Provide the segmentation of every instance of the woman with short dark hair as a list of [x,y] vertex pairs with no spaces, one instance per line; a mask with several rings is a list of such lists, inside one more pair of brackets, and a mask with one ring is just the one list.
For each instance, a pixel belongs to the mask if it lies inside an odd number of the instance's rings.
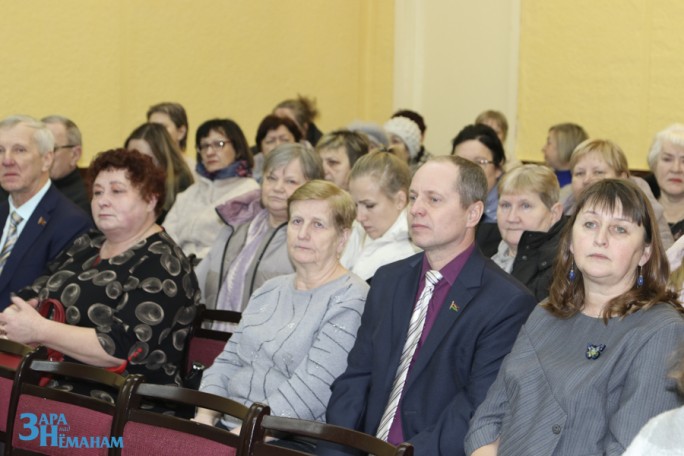
[[164,223],[164,228],[176,241],[187,255],[193,255],[200,259],[204,257],[222,227],[222,223],[216,214],[215,207],[238,196],[258,188],[257,182],[251,178],[251,170],[253,166],[253,159],[244,135],[238,124],[229,119],[215,119],[202,123],[196,133],[197,167],[197,181],[185,191],[177,196],[176,202],[168,213]]
[[[104,152],[96,156],[89,169],[93,219],[98,229],[80,236],[50,264],[48,273],[12,298],[13,304],[0,315],[0,336],[26,344],[41,344],[64,353],[66,359],[107,368],[119,367],[129,374],[143,374],[148,382],[162,384],[180,384],[181,364],[186,338],[195,314],[199,291],[191,263],[176,244],[155,221],[164,201],[164,173],[152,164],[151,158],[134,151],[120,149]],[[42,318],[34,308],[37,300],[55,298],[65,306],[66,325]],[[113,401],[108,393],[100,392],[97,397]]]

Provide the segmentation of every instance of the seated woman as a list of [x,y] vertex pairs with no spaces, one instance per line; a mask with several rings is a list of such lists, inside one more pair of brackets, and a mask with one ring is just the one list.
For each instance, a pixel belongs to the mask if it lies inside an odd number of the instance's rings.
[[674,240],[679,239],[684,232],[684,125],[674,124],[656,134],[648,156],[648,163],[651,170],[654,174],[655,180],[653,192],[664,209],[664,216],[670,227]]
[[565,201],[565,213],[570,215],[574,210],[575,201],[584,189],[596,181],[608,178],[620,178],[629,179],[641,189],[649,200],[654,211],[663,247],[667,250],[674,242],[671,232],[663,213],[663,208],[653,195],[648,184],[641,177],[630,176],[627,159],[621,148],[612,141],[600,139],[592,139],[580,143],[573,152],[570,159],[570,167],[572,174],[572,180],[571,185],[572,193]]
[[178,243],[186,254],[200,259],[204,258],[223,225],[215,211],[215,207],[237,196],[259,188],[257,182],[250,177],[253,164],[252,156],[243,133],[239,126],[231,119],[214,119],[203,123],[197,130],[196,139],[196,148],[198,157],[196,182],[184,192],[178,195],[175,203],[168,213],[163,226],[171,237]]
[[[330,394],[330,384],[346,369],[347,355],[354,343],[368,289],[365,282],[342,266],[337,259],[344,249],[355,214],[353,202],[347,193],[330,182],[314,180],[297,189],[289,199],[288,210],[287,244],[290,257],[295,267],[295,273],[278,277],[267,282],[253,294],[236,331],[229,340],[223,352],[204,373],[200,390],[233,399],[248,406],[257,401],[269,405],[273,415],[322,421]],[[216,424],[220,416],[201,408],[194,419],[207,424]],[[236,425],[224,418],[223,425],[230,428]]]
[[432,153],[426,150],[424,144],[427,127],[425,121],[425,120],[421,114],[415,111],[406,109],[402,109],[395,112],[392,116],[392,118],[403,117],[413,121],[419,128],[420,132],[420,146],[416,155],[410,160],[409,165],[410,169],[413,171],[433,157]]
[[498,181],[503,174],[506,161],[503,145],[493,129],[487,125],[475,124],[464,127],[452,141],[452,150],[451,155],[456,155],[471,161],[481,166],[487,179],[488,189],[484,212],[477,231],[476,240],[477,245],[486,256],[490,257],[496,253],[501,240],[501,236],[496,225],[498,202]]
[[357,221],[352,228],[350,239],[340,261],[347,268],[369,283],[375,272],[380,266],[403,259],[420,251],[409,239],[406,206],[408,202],[408,190],[411,179],[411,173],[407,164],[394,155],[377,151],[361,157],[352,168],[349,187],[351,195],[356,205]]
[[157,220],[159,224],[163,223],[166,215],[174,203],[178,194],[186,190],[194,181],[192,173],[185,162],[180,151],[164,126],[156,123],[146,123],[135,129],[126,140],[124,146],[127,150],[134,149],[152,158],[154,163],[166,173],[165,186],[166,195],[163,203],[162,210]]
[[556,454],[593,454],[620,455],[645,423],[654,416],[679,404],[672,380],[667,375],[669,357],[684,340],[684,317],[674,294],[667,289],[668,266],[648,199],[635,184],[623,179],[606,179],[591,185],[582,194],[564,232],[549,299],[535,309],[522,329],[511,352],[503,362],[496,380],[473,417],[465,443],[467,453],[472,455],[507,454],[549,455]]
[[485,211],[481,222],[488,223],[496,223],[496,215],[498,203],[498,193],[497,184],[504,171],[504,167],[506,159],[502,143],[492,128],[482,124],[472,124],[463,128],[452,141],[452,155],[460,156],[477,164],[484,170],[488,185],[488,194],[485,204]]
[[349,178],[352,168],[357,160],[362,156],[368,153],[370,144],[364,135],[360,133],[343,129],[339,129],[326,134],[319,140],[316,150],[322,160],[325,179],[334,183],[344,190],[349,190]]
[[296,123],[302,133],[303,139],[309,142],[312,146],[316,146],[318,142],[323,135],[314,122],[319,113],[316,104],[316,100],[300,95],[295,99],[287,99],[277,104],[273,111],[274,115],[291,119]]
[[256,209],[239,207],[233,200],[215,209],[225,225],[220,231],[207,256],[201,261],[196,270],[202,292],[203,302],[210,308],[239,311],[245,308],[253,292],[271,278],[292,273],[294,268],[288,256],[286,242],[287,200],[300,186],[311,180],[323,178],[320,159],[315,152],[300,144],[283,144],[269,153],[264,164],[265,177],[261,186],[260,203]]
[[561,201],[565,201],[565,197],[569,194],[569,185],[572,179],[570,164],[570,158],[573,151],[580,143],[588,139],[586,131],[579,125],[572,123],[561,123],[553,126],[549,129],[546,142],[542,149],[545,161],[547,165],[554,169],[561,188]]
[[[93,218],[100,232],[87,233],[79,237],[50,264],[48,275],[37,279],[32,286],[19,292],[12,300],[13,304],[0,315],[0,325],[3,336],[16,342],[41,344],[64,353],[66,358],[101,367],[119,366],[127,360],[126,373],[143,374],[148,382],[162,384],[180,384],[180,370],[185,340],[194,317],[199,294],[196,279],[190,262],[175,243],[155,222],[164,200],[164,173],[152,164],[152,159],[135,151],[120,150],[106,151],[96,156],[89,169]],[[66,308],[66,324],[57,323],[41,317],[34,309],[37,299],[54,298],[60,300]]]
[[537,165],[523,165],[505,174],[499,182],[499,204],[497,212],[497,225],[502,237],[498,252],[491,258],[495,263],[519,280],[534,294],[538,301],[544,300],[548,295],[553,273],[553,267],[563,227],[566,221],[562,213],[562,206],[559,201],[559,184],[553,171],[548,167]]
[[383,126],[388,136],[390,144],[389,151],[405,162],[410,166],[413,172],[419,166],[418,155],[421,148],[421,131],[419,126],[414,120],[404,116],[393,117],[386,122]]
[[265,157],[274,149],[281,144],[290,143],[297,143],[301,141],[302,137],[302,133],[294,121],[287,117],[280,117],[273,115],[267,115],[261,122],[257,130],[255,148],[252,149],[254,153],[254,166],[252,171],[254,179],[261,183],[263,175],[263,166]]

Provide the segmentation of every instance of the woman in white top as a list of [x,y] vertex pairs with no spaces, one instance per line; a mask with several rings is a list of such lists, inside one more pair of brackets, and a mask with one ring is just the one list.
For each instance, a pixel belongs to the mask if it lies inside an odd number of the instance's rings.
[[373,152],[358,159],[351,171],[349,189],[357,208],[357,215],[348,244],[341,259],[341,263],[350,270],[369,282],[379,267],[412,255],[420,250],[409,240],[406,212],[408,189],[411,179],[411,173],[407,164],[392,154],[384,152]]
[[224,224],[216,212],[215,207],[240,195],[259,188],[257,182],[251,178],[251,170],[253,166],[253,158],[244,135],[238,124],[229,119],[214,119],[203,123],[198,129],[196,134],[197,166],[197,178],[195,183],[177,196],[176,201],[168,213],[163,226],[188,256],[193,255],[200,259],[204,258]]

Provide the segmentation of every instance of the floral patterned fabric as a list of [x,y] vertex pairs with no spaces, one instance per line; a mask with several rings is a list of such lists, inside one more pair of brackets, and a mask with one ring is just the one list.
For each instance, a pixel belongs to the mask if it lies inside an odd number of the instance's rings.
[[126,372],[143,374],[148,382],[162,384],[180,384],[181,363],[187,335],[195,315],[200,293],[192,265],[172,239],[163,231],[139,242],[124,253],[106,260],[99,259],[99,251],[106,238],[99,232],[90,232],[77,238],[72,245],[58,256],[49,266],[50,274],[37,279],[32,286],[20,293],[26,300],[35,297],[39,299],[56,298],[64,304],[67,324],[95,329],[99,341],[106,352],[116,357],[129,360]]

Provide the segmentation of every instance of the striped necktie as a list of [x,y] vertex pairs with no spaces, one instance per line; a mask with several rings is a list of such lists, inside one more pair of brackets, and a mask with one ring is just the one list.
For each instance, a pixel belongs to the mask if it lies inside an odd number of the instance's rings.
[[13,247],[18,237],[17,234],[17,228],[18,224],[22,222],[23,218],[15,211],[12,211],[10,215],[10,225],[8,231],[6,240],[0,252],[0,274],[1,274],[7,260],[11,253]]
[[399,364],[393,383],[389,400],[379,425],[377,433],[377,437],[383,440],[387,440],[392,423],[395,417],[409,368],[419,341],[421,337],[427,314],[428,305],[432,297],[435,285],[442,279],[441,272],[434,270],[429,270],[426,274],[426,280],[424,289],[420,296],[412,314],[409,326],[408,335],[404,345]]

